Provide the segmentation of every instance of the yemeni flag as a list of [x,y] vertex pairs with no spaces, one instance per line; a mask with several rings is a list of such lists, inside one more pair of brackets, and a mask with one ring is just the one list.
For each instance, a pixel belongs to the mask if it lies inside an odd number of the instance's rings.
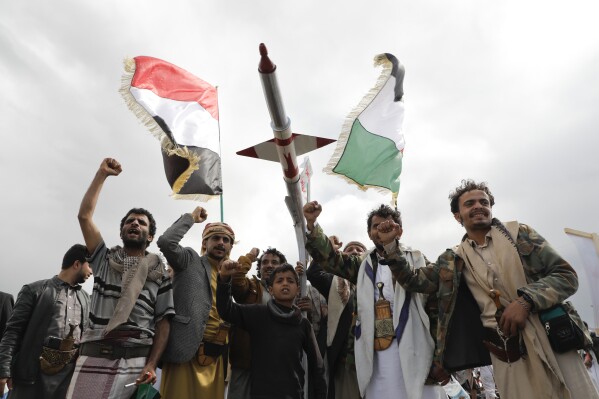
[[347,181],[356,185],[361,189],[376,188],[384,191],[391,190],[395,203],[400,184],[399,177],[401,172],[404,141],[402,126],[404,117],[403,88],[404,68],[392,54],[384,53],[376,56],[374,60],[375,67],[382,66],[383,70],[376,84],[347,117],[338,140],[336,149],[324,170],[326,173],[340,175]]
[[125,70],[120,91],[128,106],[160,142],[166,176],[175,198],[206,201],[222,193],[222,184],[220,155],[219,118],[216,88],[203,80],[176,66],[160,59],[144,56],[125,60]]

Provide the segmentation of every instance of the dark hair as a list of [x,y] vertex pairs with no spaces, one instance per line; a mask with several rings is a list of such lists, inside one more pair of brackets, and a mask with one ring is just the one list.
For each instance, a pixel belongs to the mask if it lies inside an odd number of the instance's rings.
[[484,192],[488,195],[491,207],[495,204],[494,197],[490,191],[488,187],[486,182],[482,182],[478,183],[471,179],[463,179],[460,186],[459,186],[449,194],[451,212],[455,214],[455,213],[459,212],[459,198],[465,193],[470,191],[479,190]]
[[122,219],[120,223],[120,227],[119,232],[121,231],[129,215],[134,214],[141,214],[146,215],[150,223],[149,228],[149,232],[150,236],[154,237],[156,232],[156,223],[154,218],[152,214],[147,210],[143,208],[133,208],[127,212],[127,213]]
[[274,282],[274,280],[277,274],[280,274],[285,272],[289,272],[289,271],[293,273],[295,280],[298,286],[300,285],[299,278],[299,277],[293,266],[288,263],[284,263],[273,271],[267,281],[267,285],[268,287],[272,287]]
[[269,247],[268,249],[264,251],[260,257],[258,258],[257,265],[257,278],[261,278],[260,270],[261,266],[261,262],[264,255],[269,254],[273,255],[278,257],[281,264],[283,264],[287,263],[286,257],[279,251],[275,248],[273,248]]
[[367,231],[369,234],[372,224],[372,220],[374,216],[377,216],[386,219],[391,216],[394,222],[398,224],[402,228],[401,214],[399,210],[391,208],[390,206],[384,204],[380,204],[379,208],[374,209],[368,214],[367,225]]
[[87,258],[87,249],[84,245],[80,244],[75,244],[66,252],[63,258],[62,265],[62,270],[67,269],[73,265],[77,260],[83,263]]

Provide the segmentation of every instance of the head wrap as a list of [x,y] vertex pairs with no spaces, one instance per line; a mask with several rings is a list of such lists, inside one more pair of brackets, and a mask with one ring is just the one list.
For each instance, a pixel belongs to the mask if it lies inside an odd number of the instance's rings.
[[347,243],[343,250],[345,253],[345,251],[349,246],[353,246],[352,245],[361,247],[366,253],[367,249],[365,245],[360,242],[356,241],[349,241],[351,242]]
[[202,241],[203,241],[214,235],[219,234],[227,236],[231,241],[232,245],[235,241],[235,235],[232,229],[228,224],[220,222],[215,222],[213,223],[209,223],[206,225],[202,234]]

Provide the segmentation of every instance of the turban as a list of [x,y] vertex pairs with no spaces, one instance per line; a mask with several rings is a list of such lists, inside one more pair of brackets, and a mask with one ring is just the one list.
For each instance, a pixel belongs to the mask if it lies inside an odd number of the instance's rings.
[[367,249],[365,245],[360,242],[356,241],[351,241],[345,245],[343,252],[344,251],[350,246],[356,246],[360,247],[365,251],[363,252],[367,251]]
[[214,223],[209,223],[206,225],[202,234],[202,239],[203,241],[216,234],[224,235],[230,238],[232,245],[235,241],[235,235],[232,229],[228,224],[220,222],[216,222]]

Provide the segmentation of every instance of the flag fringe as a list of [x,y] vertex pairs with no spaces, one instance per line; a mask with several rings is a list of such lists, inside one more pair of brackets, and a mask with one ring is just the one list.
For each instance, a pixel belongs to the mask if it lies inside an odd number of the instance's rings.
[[163,148],[167,150],[164,145],[165,138],[172,145],[171,141],[166,134],[151,115],[137,102],[134,96],[130,93],[131,82],[136,70],[136,66],[135,59],[131,58],[124,58],[124,67],[125,71],[121,78],[121,86],[119,91],[127,106],[144,126],[150,131],[150,133],[160,141]]
[[195,194],[174,194],[174,193],[170,195],[173,199],[180,200],[189,200],[203,202],[207,202],[210,200],[220,196],[220,195]]
[[374,67],[382,66],[382,71],[378,78],[376,83],[346,117],[339,137],[337,141],[337,145],[327,165],[323,168],[323,172],[331,175],[335,175],[340,177],[350,184],[355,185],[361,190],[365,191],[372,188],[383,194],[387,194],[390,190],[384,187],[360,184],[344,175],[334,172],[333,170],[340,160],[343,154],[349,138],[354,122],[372,101],[385,85],[391,75],[393,64],[384,53],[374,56]]

